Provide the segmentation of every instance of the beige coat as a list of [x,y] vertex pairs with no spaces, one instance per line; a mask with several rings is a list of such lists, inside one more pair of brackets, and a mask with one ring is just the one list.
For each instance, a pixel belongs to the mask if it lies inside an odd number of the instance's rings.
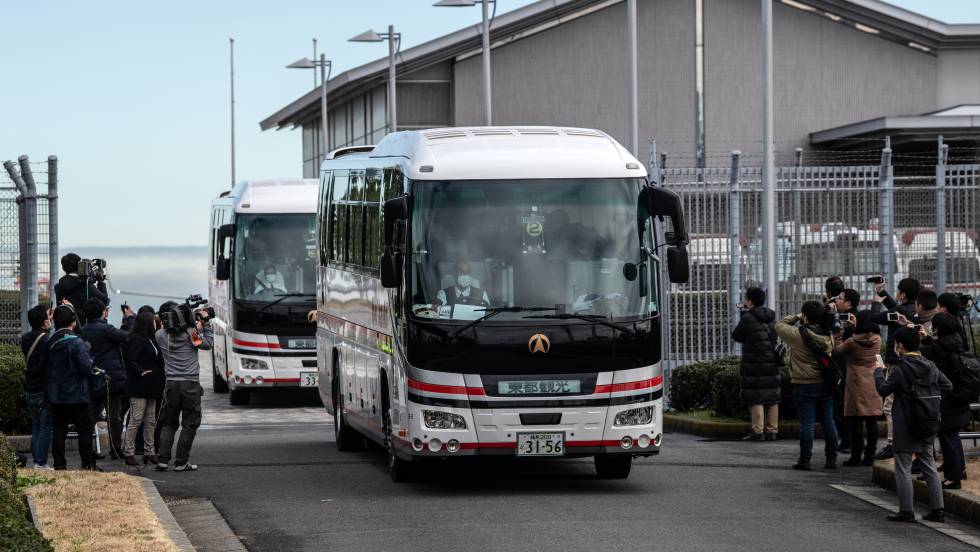
[[881,339],[879,335],[872,333],[856,334],[835,347],[835,353],[847,355],[847,366],[845,386],[844,409],[844,416],[880,416],[882,412],[882,399],[876,389],[874,375],[877,362],[876,355],[880,353]]

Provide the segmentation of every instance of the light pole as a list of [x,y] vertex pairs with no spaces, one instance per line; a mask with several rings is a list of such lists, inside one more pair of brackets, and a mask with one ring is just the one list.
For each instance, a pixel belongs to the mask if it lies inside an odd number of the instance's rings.
[[393,25],[388,25],[388,33],[378,33],[373,30],[368,30],[349,39],[352,42],[380,42],[387,41],[389,53],[388,82],[388,124],[389,132],[397,132],[396,99],[396,82],[395,59],[397,51],[400,47],[401,39],[401,33],[396,33]]
[[230,57],[230,112],[231,164],[231,189],[234,189],[236,184],[235,133],[235,100],[234,77],[234,39],[229,37]]
[[637,53],[637,0],[628,0],[627,5],[628,62],[629,66],[629,147],[632,154],[637,157],[639,152],[638,139],[638,76]]
[[[482,7],[482,53],[484,116],[484,123],[487,127],[492,125],[492,95],[490,53],[490,29],[496,10],[496,0],[440,0],[433,5],[437,7],[471,7],[479,3]],[[489,4],[494,4],[494,15],[488,16]]]
[[772,0],[762,0],[762,50],[763,72],[762,78],[763,98],[763,223],[764,278],[771,308],[779,314],[778,276],[777,272],[776,215],[776,184],[773,136],[774,129],[773,116],[773,36],[772,25],[773,21]]
[[327,99],[327,82],[329,79],[329,72],[332,68],[332,60],[325,60],[325,54],[320,54],[319,60],[311,60],[308,58],[303,58],[291,64],[287,65],[287,68],[302,69],[314,69],[318,67],[320,69],[321,107],[321,144],[322,154],[321,161],[325,160],[330,149],[328,122]]

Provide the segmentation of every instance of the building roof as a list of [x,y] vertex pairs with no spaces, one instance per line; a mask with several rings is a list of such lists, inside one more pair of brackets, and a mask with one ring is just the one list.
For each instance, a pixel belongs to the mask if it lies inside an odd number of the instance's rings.
[[[809,12],[921,51],[930,52],[947,49],[980,47],[980,24],[950,24],[877,0],[781,0],[782,4]],[[491,49],[500,46],[619,3],[625,0],[540,0],[521,8],[496,16],[491,32]],[[398,72],[403,74],[460,56],[479,54],[481,43],[480,25],[472,25],[400,52],[396,63]],[[328,99],[333,101],[353,91],[378,85],[387,79],[388,56],[346,71],[329,80],[327,84]],[[319,110],[320,90],[315,88],[260,122],[261,130],[295,127]]]
[[845,145],[856,140],[873,139],[890,137],[893,143],[916,141],[934,141],[937,134],[947,139],[967,137],[972,139],[980,135],[980,105],[966,104],[943,109],[935,112],[920,115],[890,116],[876,118],[816,132],[810,134],[811,144],[829,147]]
[[645,178],[647,174],[643,165],[610,136],[603,132],[591,129],[548,127],[454,127],[417,131],[404,131],[388,134],[370,153],[342,157],[336,161],[326,160],[323,167],[339,167],[364,165],[363,157],[401,159],[406,176],[415,180],[493,180],[538,179],[625,178]]

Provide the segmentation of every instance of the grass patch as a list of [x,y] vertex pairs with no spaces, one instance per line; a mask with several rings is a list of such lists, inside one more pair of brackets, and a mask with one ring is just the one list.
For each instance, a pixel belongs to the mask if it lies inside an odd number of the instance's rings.
[[44,537],[50,540],[56,551],[86,552],[90,551],[121,550],[137,552],[176,552],[177,548],[170,539],[152,511],[137,480],[128,474],[77,471],[45,472],[22,468],[19,472],[19,479],[34,481],[47,480],[44,484],[36,483],[23,491],[33,499]]
[[24,475],[18,473],[15,488],[21,490],[38,485],[53,483],[54,479],[46,477],[39,471],[31,470]]

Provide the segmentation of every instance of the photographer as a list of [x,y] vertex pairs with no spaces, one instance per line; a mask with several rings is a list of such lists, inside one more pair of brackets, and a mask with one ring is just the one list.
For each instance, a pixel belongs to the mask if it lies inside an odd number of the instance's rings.
[[[885,289],[886,283],[882,277],[875,285],[875,304],[871,307],[875,315],[873,321],[880,326],[888,326],[884,360],[886,365],[886,370],[898,363],[901,359],[895,349],[894,333],[905,326],[899,322],[899,317],[904,317],[907,323],[917,323],[918,319],[916,313],[915,302],[921,287],[918,281],[912,278],[906,278],[901,280],[898,285],[897,301],[891,297]],[[892,416],[893,397],[886,396],[883,405],[883,409],[888,429],[886,446],[875,455],[875,460],[893,458],[893,436],[894,430]]]
[[[110,458],[115,459],[122,459],[122,443],[123,419],[129,407],[127,392],[127,376],[122,351],[127,339],[127,334],[108,323],[108,308],[100,299],[92,298],[85,302],[85,315],[88,322],[80,331],[80,337],[91,345],[90,351],[96,366],[105,371],[109,377],[106,406],[110,446]],[[101,398],[92,397],[93,406],[98,401],[98,411],[101,411]]]
[[[878,440],[877,419],[882,413],[882,400],[877,392],[874,381],[874,372],[877,366],[877,356],[880,351],[881,342],[879,326],[873,323],[873,314],[866,310],[859,312],[855,315],[851,314],[847,326],[853,328],[853,334],[845,340],[839,342],[835,348],[835,356],[840,355],[846,363],[845,389],[842,412],[849,426],[849,435],[851,442],[848,448],[851,452],[850,458],[843,464],[847,466],[872,466]],[[867,442],[863,438],[863,431],[867,432]]]
[[[947,292],[940,295],[937,300],[938,305],[937,308],[938,312],[946,313],[953,317],[958,323],[960,336],[964,344],[964,347],[968,347],[971,341],[963,324],[959,323],[963,315],[964,310],[969,309],[972,299],[970,296]],[[969,321],[968,316],[965,320]]]
[[159,313],[165,327],[156,331],[155,338],[164,360],[166,380],[158,424],[162,425],[159,448],[159,462],[155,469],[162,471],[168,469],[179,419],[181,432],[177,446],[174,471],[194,471],[198,467],[188,461],[194,438],[201,421],[201,403],[202,389],[199,383],[199,371],[198,350],[211,350],[213,343],[213,331],[207,309],[192,311],[189,299],[187,304],[179,305],[173,301],[162,304]]
[[75,313],[78,317],[79,327],[84,326],[87,321],[83,310],[86,301],[91,298],[100,299],[106,306],[110,303],[104,278],[100,279],[79,275],[79,265],[82,260],[80,256],[74,253],[68,253],[61,258],[61,266],[66,274],[58,282],[55,286],[55,292],[57,304],[62,304],[63,300],[68,300],[71,304]]
[[[852,337],[855,332],[855,324],[842,322],[856,316],[858,307],[860,303],[860,293],[853,289],[848,288],[842,290],[839,294],[829,299],[836,316],[832,320],[832,327],[835,343],[840,344]],[[842,453],[850,451],[851,441],[850,424],[846,421],[844,412],[845,396],[845,386],[839,386],[834,398],[834,417],[839,439],[838,451]],[[841,369],[843,380],[847,381],[848,355],[835,351],[832,357],[837,365]],[[828,281],[828,292],[832,291],[829,286],[832,279]]]
[[829,313],[822,303],[814,301],[808,301],[802,305],[801,313],[788,316],[775,324],[775,331],[790,349],[790,371],[794,399],[800,419],[800,457],[792,469],[810,471],[815,421],[819,419],[824,433],[826,462],[825,469],[837,469],[837,434],[833,416],[833,398],[831,384],[825,378],[818,363],[818,358],[807,342],[811,343],[825,355],[830,355],[833,349],[833,341],[829,329]]
[[957,320],[948,313],[939,313],[932,319],[935,338],[930,344],[922,346],[920,350],[924,357],[936,364],[937,368],[950,380],[953,389],[942,392],[941,407],[941,423],[938,435],[943,457],[944,489],[959,489],[966,469],[962,443],[959,433],[970,421],[970,404],[973,399],[966,383],[963,379],[964,375],[955,363],[954,354],[965,352],[966,346],[960,335],[961,327]]
[[55,309],[53,319],[56,330],[48,339],[46,358],[48,376],[47,389],[47,398],[52,410],[53,422],[53,436],[52,451],[55,470],[67,470],[65,447],[69,424],[74,424],[78,437],[78,448],[83,470],[102,471],[97,468],[92,439],[94,425],[90,415],[90,388],[94,364],[84,342],[75,333],[77,326],[76,314],[70,305],[62,305]]
[[742,439],[749,441],[776,440],[778,429],[778,411],[781,394],[780,380],[775,349],[776,337],[773,327],[775,313],[770,309],[765,307],[766,292],[759,288],[753,287],[746,290],[745,299],[745,310],[733,332],[732,337],[734,341],[742,344],[742,355],[740,365],[740,389],[739,393],[741,402],[749,408],[752,426],[751,433]]

